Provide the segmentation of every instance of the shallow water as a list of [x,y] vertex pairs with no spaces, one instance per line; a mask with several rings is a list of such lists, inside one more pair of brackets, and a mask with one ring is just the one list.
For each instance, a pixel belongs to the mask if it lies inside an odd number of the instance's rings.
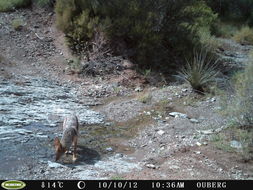
[[[0,75],[0,169],[0,179],[13,179],[20,176],[26,179],[37,179],[44,175],[38,173],[38,169],[42,167],[39,171],[44,171],[46,166],[51,173],[57,172],[57,169],[50,169],[49,163],[54,163],[54,153],[53,140],[56,136],[60,137],[62,133],[61,126],[64,117],[69,114],[74,113],[78,116],[80,124],[80,135],[78,141],[78,155],[79,157],[77,165],[71,165],[71,157],[65,157],[60,162],[69,167],[77,167],[80,172],[74,175],[81,177],[94,178],[87,175],[94,175],[94,171],[99,174],[101,169],[105,170],[118,172],[127,170],[118,165],[111,168],[112,160],[125,163],[128,168],[138,166],[131,164],[120,157],[114,157],[115,152],[127,153],[134,150],[115,142],[120,142],[124,140],[124,136],[129,129],[126,126],[120,127],[116,124],[105,122],[104,116],[98,112],[92,110],[87,106],[83,104],[80,96],[77,96],[77,91],[75,87],[67,85],[63,85],[40,78],[18,77],[10,80],[2,79]],[[88,164],[91,169],[85,168]]]
[[65,116],[71,113],[75,113],[78,117],[81,124],[99,124],[103,123],[104,117],[97,112],[91,110],[86,106],[78,103],[75,88],[68,86],[63,86],[41,78],[29,78],[24,77],[13,80],[0,79],[0,142],[1,146],[0,151],[0,177],[3,178],[15,176],[15,172],[23,167],[31,169],[37,165],[37,161],[42,158],[53,160],[54,154],[52,144],[52,139],[57,135],[61,135],[60,124]]

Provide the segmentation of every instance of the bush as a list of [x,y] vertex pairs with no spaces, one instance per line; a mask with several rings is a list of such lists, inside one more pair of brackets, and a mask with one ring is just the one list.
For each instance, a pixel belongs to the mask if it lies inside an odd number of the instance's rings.
[[211,29],[211,33],[217,37],[228,38],[232,38],[237,31],[238,33],[239,28],[236,23],[229,23],[223,22],[219,20],[217,22],[212,25]]
[[181,69],[177,76],[181,79],[190,84],[194,91],[196,92],[203,93],[210,83],[212,83],[216,81],[216,76],[217,76],[219,72],[215,69],[216,64],[218,60],[215,60],[211,57],[209,57],[207,52],[199,51],[201,52],[194,52],[194,56],[192,60],[187,62],[186,66]]
[[235,34],[233,37],[233,39],[239,43],[245,44],[249,44],[253,45],[253,29],[252,29],[247,26],[243,27],[242,26],[241,30],[240,30],[236,33]]
[[16,8],[25,7],[31,4],[31,0],[0,0],[0,11],[2,12],[6,11],[10,11]]
[[103,33],[108,38],[114,53],[126,56],[130,58],[140,65],[151,65],[154,67],[163,67],[174,61],[176,57],[181,57],[181,55],[200,42],[200,37],[198,31],[203,28],[208,31],[216,16],[208,6],[201,0],[159,0],[155,1],[151,0],[109,0],[105,1],[99,0],[62,0],[56,2],[56,8],[57,24],[58,28],[64,32],[71,49],[78,53],[89,51],[94,37],[97,33]]
[[247,63],[245,68],[243,72],[236,74],[234,78],[234,94],[231,100],[227,100],[227,108],[226,110],[228,114],[231,118],[231,120],[235,122],[241,126],[253,126],[253,74],[252,76],[253,70],[253,51],[250,56],[250,61]]
[[12,27],[16,30],[17,30],[17,31],[22,29],[22,28],[25,24],[23,20],[19,18],[15,18],[17,19],[13,19],[11,25],[12,23]]
[[199,34],[201,46],[208,50],[208,51],[213,52],[220,46],[220,43],[215,36],[211,35],[209,30],[201,29],[199,30]]
[[251,0],[205,0],[210,7],[216,12],[219,13],[220,16],[223,20],[237,22],[243,22],[246,24],[250,24],[248,25],[253,26],[253,1]]
[[55,3],[56,0],[33,0],[35,3],[41,7],[53,7]]

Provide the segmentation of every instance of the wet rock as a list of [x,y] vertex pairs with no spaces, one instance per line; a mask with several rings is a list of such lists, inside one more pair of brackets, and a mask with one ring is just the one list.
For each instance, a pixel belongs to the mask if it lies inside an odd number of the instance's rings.
[[45,171],[46,170],[42,169],[40,171],[41,174],[45,173]]
[[123,158],[124,155],[121,153],[117,153],[117,155],[116,153],[114,157],[117,159],[118,158]]
[[185,114],[178,112],[172,112],[168,114],[171,116],[177,118],[177,117],[185,119],[189,117]]

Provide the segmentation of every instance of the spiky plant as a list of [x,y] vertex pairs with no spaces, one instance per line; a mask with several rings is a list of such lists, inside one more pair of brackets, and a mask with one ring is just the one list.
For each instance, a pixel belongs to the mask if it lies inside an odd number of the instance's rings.
[[190,84],[194,91],[199,93],[203,93],[205,88],[206,87],[211,83],[215,81],[217,76],[219,72],[216,70],[216,66],[218,61],[218,59],[214,59],[211,55],[210,57],[207,52],[202,50],[200,51],[195,51],[193,57],[192,61],[186,60],[186,65],[179,71],[177,76],[181,79],[185,81]]

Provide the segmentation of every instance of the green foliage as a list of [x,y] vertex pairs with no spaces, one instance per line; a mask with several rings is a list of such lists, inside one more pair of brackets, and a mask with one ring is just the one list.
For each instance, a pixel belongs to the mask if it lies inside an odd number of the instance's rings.
[[139,95],[137,99],[139,99],[137,100],[145,104],[148,103],[150,103],[152,99],[152,94],[151,96],[148,92],[148,94],[145,94]]
[[235,152],[235,149],[230,146],[229,141],[226,137],[225,134],[221,133],[222,134],[216,134],[212,135],[210,140],[212,141],[216,148],[217,148],[226,152]]
[[75,73],[79,73],[77,74],[81,73],[83,67],[82,66],[81,61],[79,57],[74,57],[74,58],[69,60],[68,63],[68,72]]
[[56,6],[57,19],[56,23],[59,29],[61,29],[66,35],[66,39],[69,46],[74,52],[80,53],[87,48],[86,43],[90,39],[92,38],[94,34],[99,21],[98,17],[94,16],[94,17],[91,16],[92,12],[88,8],[88,6],[83,2],[87,2],[85,1],[76,1],[81,4],[75,3],[77,2],[73,0],[63,0],[61,1],[57,1]]
[[195,45],[200,43],[200,34],[197,32],[201,29],[209,31],[211,23],[215,21],[217,15],[213,14],[212,10],[201,0],[159,0],[155,1],[151,0],[109,0],[105,1],[99,0],[62,0],[56,2],[56,7],[57,25],[66,35],[68,43],[73,50],[79,53],[90,50],[90,45],[95,35],[100,32],[106,35],[113,49],[115,54],[125,54],[140,65],[151,65],[155,67],[167,65],[175,59],[175,54],[178,58],[189,49]]
[[226,105],[227,105],[225,108],[226,112],[233,122],[235,122],[240,126],[253,126],[253,73],[253,53],[250,54],[252,54],[249,62],[247,63],[245,68],[243,72],[237,73],[234,78],[234,92],[235,90],[234,96],[230,99],[228,99]]
[[198,32],[200,39],[201,46],[210,51],[210,52],[214,52],[220,45],[219,41],[217,40],[215,36],[211,35],[209,30],[207,30],[204,28],[203,28],[198,31]]
[[17,31],[22,29],[22,28],[25,24],[23,20],[19,18],[15,18],[17,19],[13,19],[11,25],[12,23],[12,27],[16,30],[17,30]]
[[223,22],[219,20],[217,22],[212,25],[211,29],[211,33],[218,37],[228,38],[232,38],[237,31],[239,30],[239,26],[236,25],[239,25],[235,23]]
[[194,56],[192,60],[190,61],[187,60],[187,62],[186,66],[181,69],[177,76],[181,79],[189,83],[196,92],[204,92],[204,89],[208,87],[211,83],[215,82],[217,76],[219,72],[215,69],[216,64],[218,60],[214,60],[212,57],[208,56],[207,52],[199,51],[201,52],[194,52]]
[[252,26],[253,24],[253,1],[251,0],[205,0],[207,3],[215,12],[219,13],[220,17],[224,20],[236,21],[243,22]]
[[235,34],[233,37],[233,39],[239,43],[248,44],[249,44],[253,45],[253,29],[249,28],[251,27],[245,26],[243,27],[236,33]]
[[31,0],[0,0],[0,12],[15,10],[13,9],[17,8],[25,7],[31,4]]
[[[229,152],[235,152],[239,153],[244,161],[248,161],[252,159],[253,157],[252,151],[253,143],[252,145],[253,135],[253,130],[251,129],[243,129],[233,126],[232,128],[232,126],[221,132],[222,133],[213,134],[210,139],[210,140],[214,145],[217,148],[224,151]],[[241,146],[242,147],[235,148],[231,146],[231,141],[237,141]]]
[[33,0],[33,2],[34,2],[41,7],[53,7],[55,3],[55,0]]

